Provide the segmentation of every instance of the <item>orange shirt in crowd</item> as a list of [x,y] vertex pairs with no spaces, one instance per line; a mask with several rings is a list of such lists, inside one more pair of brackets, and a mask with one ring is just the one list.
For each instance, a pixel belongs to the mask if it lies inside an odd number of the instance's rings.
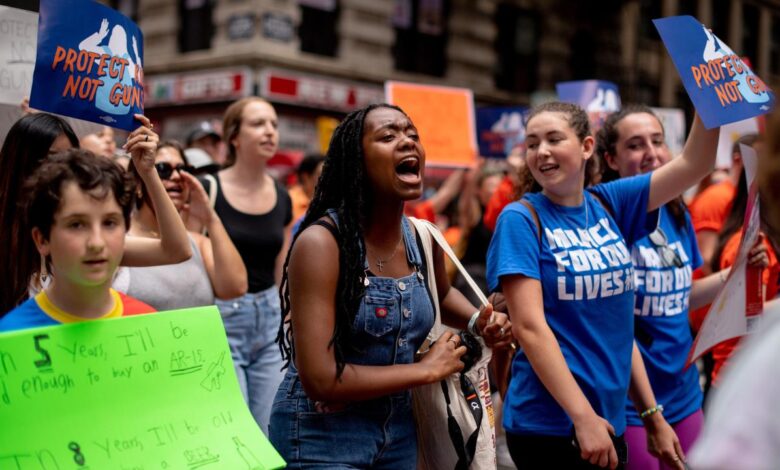
[[[777,257],[768,240],[764,239],[764,244],[767,248],[769,259],[769,266],[763,270],[762,282],[766,289],[766,299],[772,299],[777,295],[778,289],[778,278],[780,275],[780,264]],[[733,353],[741,338],[735,338],[723,342],[715,346],[712,351],[714,362],[714,366],[712,374],[712,382],[716,383],[719,371]],[[733,265],[736,258],[740,240],[742,235],[742,229],[731,237],[725,246],[721,255],[720,264],[721,269],[725,269]]]
[[[736,188],[730,180],[725,180],[707,188],[695,197],[688,206],[693,226],[696,233],[706,230],[712,231],[716,233],[720,232],[731,209],[732,202],[736,194]],[[693,330],[698,331],[710,307],[708,305],[688,312]],[[704,277],[703,270],[699,268],[693,272],[693,281]]]
[[404,208],[405,215],[414,217],[422,220],[426,220],[435,224],[436,222],[436,214],[435,214],[432,202],[428,200],[424,200],[414,204],[406,204]]
[[703,230],[710,230],[719,233],[731,209],[731,205],[736,193],[736,188],[730,180],[725,180],[709,187],[696,196],[689,205],[689,209],[693,225],[696,232]]
[[296,185],[288,189],[288,192],[291,199],[293,215],[291,220],[296,221],[305,214],[310,204],[310,199],[304,192],[300,185]]
[[515,200],[515,189],[513,181],[509,176],[505,176],[491,197],[485,209],[483,220],[483,224],[491,231],[495,231],[498,217],[504,207]]

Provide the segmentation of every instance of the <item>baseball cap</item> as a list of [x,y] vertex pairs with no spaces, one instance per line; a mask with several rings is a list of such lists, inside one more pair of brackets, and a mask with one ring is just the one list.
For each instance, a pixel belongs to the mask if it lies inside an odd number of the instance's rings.
[[193,128],[191,130],[188,135],[186,140],[187,146],[191,146],[193,142],[205,137],[209,136],[213,136],[217,139],[221,139],[220,135],[209,121],[202,121]]

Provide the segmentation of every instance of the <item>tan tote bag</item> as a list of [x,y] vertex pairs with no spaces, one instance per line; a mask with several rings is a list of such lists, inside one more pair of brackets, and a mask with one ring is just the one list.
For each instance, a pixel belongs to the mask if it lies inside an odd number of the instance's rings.
[[[478,431],[475,416],[461,388],[460,373],[451,374],[444,381],[413,388],[413,402],[418,438],[418,470],[446,470],[450,469],[465,470],[496,470],[495,418],[490,391],[488,368],[492,353],[479,337],[483,355],[466,374],[478,397],[483,412]],[[489,302],[465,270],[436,226],[426,221],[410,218],[422,242],[428,273],[427,282],[432,295],[435,311],[435,322],[421,350],[425,350],[445,331],[458,332],[442,324],[437,295],[433,257],[433,242],[437,242],[458,268],[484,305]],[[449,419],[443,385],[447,388],[452,416],[460,429],[463,443],[467,443],[472,435],[477,430],[473,460],[467,465],[459,455],[449,432]]]

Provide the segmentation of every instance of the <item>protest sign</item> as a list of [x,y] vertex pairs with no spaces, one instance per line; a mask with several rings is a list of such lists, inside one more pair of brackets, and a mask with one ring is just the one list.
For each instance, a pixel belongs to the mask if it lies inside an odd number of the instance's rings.
[[762,283],[760,277],[761,271],[747,266],[749,252],[759,238],[760,221],[758,190],[756,178],[757,168],[757,158],[755,150],[745,145],[740,145],[749,190],[742,235],[736,258],[725,284],[714,300],[693,343],[687,363],[689,365],[720,342],[744,335],[752,329],[753,323],[757,321],[763,307]]
[[739,121],[766,113],[772,108],[775,96],[759,77],[753,73],[749,66],[709,29],[694,18],[686,15],[657,19],[653,21],[680,75],[682,82],[705,126],[710,129],[732,122]]
[[426,152],[426,166],[470,167],[476,164],[477,150],[472,90],[389,81],[385,85],[386,101],[402,108],[411,119],[417,129]]
[[484,157],[504,158],[511,153],[513,148],[523,145],[525,141],[525,123],[529,109],[524,107],[491,107],[487,108],[477,108],[476,121],[478,134],[479,154]]
[[686,136],[686,132],[685,115],[683,109],[673,108],[657,108],[653,107],[652,110],[656,115],[664,128],[665,140],[670,152],[673,157],[680,155],[684,147]]
[[586,80],[580,81],[560,82],[556,84],[559,101],[573,103],[583,108],[589,115],[594,134],[602,126],[607,116],[621,108],[621,101],[617,85],[609,81],[597,80]]
[[29,97],[30,95],[36,52],[38,15],[30,11],[0,5],[0,103],[4,103],[19,106],[23,99]]
[[228,469],[255,470],[281,468],[284,462],[260,431],[241,395],[220,315],[215,306],[31,329],[0,334],[0,469],[51,470],[70,468],[113,469]]
[[143,114],[143,39],[140,29],[129,19],[112,9],[90,0],[41,0],[39,20],[37,52],[30,103],[33,108],[95,122],[130,131],[138,127],[139,123],[133,119],[133,114]]
[[716,157],[716,168],[721,169],[727,169],[732,167],[732,160],[733,146],[742,136],[750,134],[759,134],[759,127],[757,117],[727,124],[721,127]]

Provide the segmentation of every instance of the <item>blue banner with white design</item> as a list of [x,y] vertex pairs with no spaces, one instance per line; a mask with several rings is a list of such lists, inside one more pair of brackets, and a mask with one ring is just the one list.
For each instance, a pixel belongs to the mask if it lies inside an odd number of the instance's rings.
[[615,83],[601,80],[584,80],[578,81],[560,82],[556,84],[556,90],[560,101],[577,104],[589,113],[611,113],[620,109],[621,103],[618,87]]
[[484,157],[501,158],[507,157],[514,148],[524,145],[525,139],[525,123],[529,109],[525,107],[487,107],[476,109],[476,120],[480,155]]
[[760,115],[769,112],[773,106],[775,98],[771,91],[740,57],[703,24],[691,16],[677,16],[653,20],[656,27],[681,77],[683,84],[704,124],[709,129]]
[[130,131],[138,126],[132,115],[143,113],[143,38],[140,30],[134,22],[116,11],[91,0],[41,0],[38,28],[38,41],[30,104],[33,108],[95,122]]

